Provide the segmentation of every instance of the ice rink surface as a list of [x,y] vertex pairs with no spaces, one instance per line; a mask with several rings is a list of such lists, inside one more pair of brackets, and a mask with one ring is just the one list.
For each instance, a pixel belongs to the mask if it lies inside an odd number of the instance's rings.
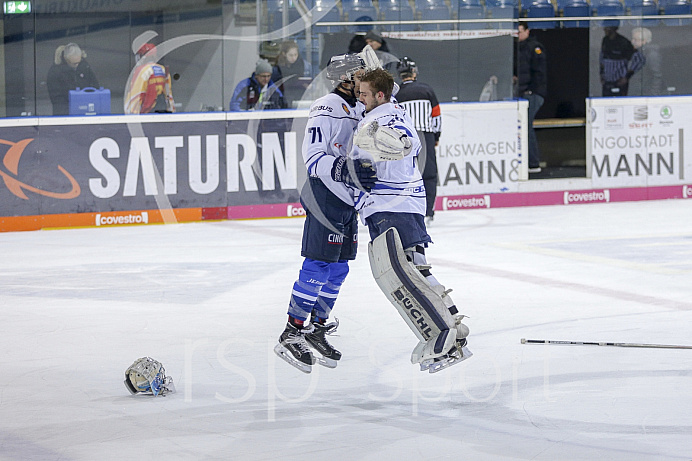
[[[272,349],[285,324],[288,298],[299,268],[302,219],[231,221],[136,227],[80,229],[0,234],[0,364],[0,460],[218,459],[227,460],[692,460],[692,350],[521,344],[520,338],[692,345],[692,200],[646,202],[439,212],[429,231],[435,243],[427,252],[436,277],[449,287],[471,330],[469,346],[475,356],[437,374],[421,373],[408,359],[417,340],[372,280],[365,248],[368,233],[361,227],[361,247],[333,313],[342,323],[331,341],[344,355],[336,370],[316,367],[311,375],[303,374],[276,357]],[[178,392],[164,397],[131,396],[123,384],[125,368],[142,355],[160,360],[174,379]]]

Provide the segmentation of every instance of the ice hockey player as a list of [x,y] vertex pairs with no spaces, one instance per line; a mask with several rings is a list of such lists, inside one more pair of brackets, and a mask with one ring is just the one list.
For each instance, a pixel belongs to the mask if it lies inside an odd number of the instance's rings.
[[[371,163],[350,159],[348,155],[356,125],[362,116],[363,107],[356,98],[354,74],[367,67],[363,57],[357,54],[332,56],[326,71],[327,78],[336,83],[336,88],[330,93],[316,100],[311,106],[303,140],[302,151],[309,179],[301,192],[301,202],[306,212],[301,253],[304,259],[298,278],[293,287],[288,309],[288,321],[275,349],[277,355],[303,372],[310,373],[314,362],[334,369],[342,354],[327,341],[326,336],[336,330],[338,322],[327,322],[342,285],[349,271],[348,261],[356,258],[358,223],[354,203],[355,192],[368,192],[376,179]],[[310,348],[319,353],[314,356]]]
[[426,197],[422,177],[417,165],[421,144],[411,119],[400,105],[391,102],[391,93],[394,85],[393,76],[383,69],[366,71],[360,78],[359,99],[365,105],[366,115],[359,123],[354,138],[354,145],[351,157],[356,161],[373,163],[377,174],[377,181],[369,193],[361,193],[356,199],[356,206],[368,227],[371,239],[368,250],[372,272],[380,287],[419,339],[419,343],[413,350],[411,362],[420,364],[421,371],[437,372],[473,355],[466,346],[468,329],[461,321],[464,316],[460,314],[444,286],[439,283],[431,273],[425,257],[425,249],[431,241],[425,226]]

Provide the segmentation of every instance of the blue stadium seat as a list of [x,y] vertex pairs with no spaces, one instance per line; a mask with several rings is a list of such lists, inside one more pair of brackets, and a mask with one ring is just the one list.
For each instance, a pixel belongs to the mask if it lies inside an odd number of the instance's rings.
[[[625,15],[625,8],[623,3],[619,0],[594,0],[592,3],[592,12],[594,16],[621,16]],[[605,20],[603,21],[598,21],[597,25],[604,27],[620,26],[620,20]]]
[[[555,17],[555,9],[552,3],[548,0],[534,0],[525,8],[526,18],[548,18]],[[555,21],[531,21],[527,19],[527,22],[530,29],[546,29],[555,28],[556,24]]]
[[[267,2],[269,22],[272,31],[283,28],[283,9],[285,4],[285,0],[271,0]],[[290,2],[288,6],[288,24],[290,24],[301,19],[301,14],[294,5]]]
[[[380,0],[379,2],[380,16],[383,21],[411,21],[415,19],[413,10],[407,0]],[[382,30],[397,31],[411,31],[415,29],[415,24],[394,24],[390,25],[381,26]]]
[[[486,0],[486,14],[489,19],[495,18],[504,19],[515,19],[519,17],[519,13],[518,2],[515,0]],[[504,23],[490,23],[490,28],[501,29],[510,29],[514,27],[512,23],[508,22]]]
[[[562,11],[564,17],[587,17],[591,16],[591,5],[585,0],[568,0],[560,4],[559,2],[558,5]],[[579,27],[588,28],[589,26],[589,21],[581,20],[583,21],[563,21],[563,27],[568,28],[581,28]]]
[[[692,5],[689,1],[681,0],[661,0],[660,5],[662,15],[688,15],[692,13]],[[686,25],[691,23],[691,19],[684,19],[663,19],[663,23],[667,25]]]
[[[371,0],[342,0],[342,7],[346,20],[350,22],[365,22],[376,21],[378,17],[377,11]],[[353,32],[367,32],[373,28],[373,24],[366,24],[353,27],[355,26],[350,26],[349,29]]]
[[[338,8],[334,5],[331,9],[320,0],[316,0],[313,12],[313,17],[317,16],[321,16],[321,18],[315,22],[341,22],[341,16]],[[338,32],[344,29],[342,26],[314,26],[312,30],[316,33],[321,33]]]
[[625,0],[626,14],[633,16],[633,18],[633,19],[628,22],[633,25],[649,27],[657,25],[660,21],[657,19],[649,19],[641,20],[634,18],[637,16],[654,16],[659,14],[659,7],[656,0]]
[[[452,14],[455,15],[459,19],[486,19],[486,14],[485,9],[479,0],[451,0],[451,6]],[[476,23],[461,23],[457,25],[460,30],[481,29],[487,28],[487,23],[481,22]]]
[[[421,20],[428,20],[435,21],[452,19],[449,8],[443,0],[415,0],[416,11]],[[433,23],[429,24],[421,24],[421,30],[452,30],[455,24],[449,23],[443,24],[437,23]]]

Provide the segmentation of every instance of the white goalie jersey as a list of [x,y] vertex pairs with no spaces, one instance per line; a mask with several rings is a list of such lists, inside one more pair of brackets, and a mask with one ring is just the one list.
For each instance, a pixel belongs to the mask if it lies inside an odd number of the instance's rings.
[[355,205],[364,219],[377,212],[404,212],[425,215],[426,207],[426,196],[422,176],[417,165],[417,158],[421,149],[421,144],[410,117],[400,105],[393,103],[386,103],[377,107],[370,112],[360,121],[356,130],[356,138],[360,130],[364,129],[370,122],[375,121],[381,126],[393,128],[406,135],[411,144],[407,149],[408,153],[402,159],[381,161],[365,150],[354,145],[351,154],[352,158],[367,159],[373,162],[378,178],[375,187],[368,193],[358,193]]
[[347,156],[351,149],[352,140],[354,131],[364,112],[364,106],[358,101],[355,107],[350,106],[342,97],[334,93],[329,93],[315,101],[311,106],[302,147],[302,152],[309,177],[318,178],[338,197],[348,205],[354,205],[354,189],[341,182],[335,182],[331,176],[331,171],[335,157]]

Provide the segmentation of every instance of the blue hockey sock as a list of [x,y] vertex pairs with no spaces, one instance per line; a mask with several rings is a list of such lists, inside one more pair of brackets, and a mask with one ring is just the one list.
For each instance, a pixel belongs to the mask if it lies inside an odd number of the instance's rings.
[[310,259],[306,258],[300,271],[298,280],[294,283],[289,305],[288,312],[289,316],[305,321],[309,318],[317,302],[319,293],[328,280],[330,271],[329,267],[330,263]]
[[335,303],[341,287],[349,271],[348,261],[342,260],[338,262],[330,264],[329,278],[326,283],[322,288],[315,304],[313,312],[313,316],[325,320],[329,317]]

